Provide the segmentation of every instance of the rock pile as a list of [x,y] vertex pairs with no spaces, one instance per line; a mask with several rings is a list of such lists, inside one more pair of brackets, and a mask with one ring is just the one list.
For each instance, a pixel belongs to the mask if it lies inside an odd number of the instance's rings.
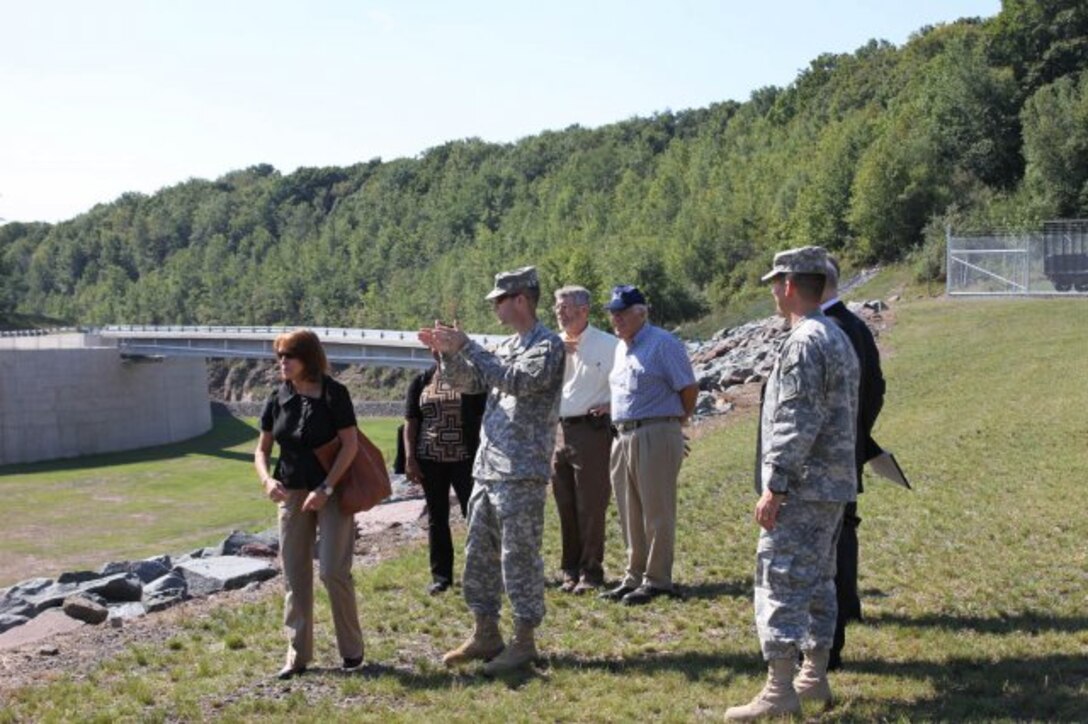
[[[755,321],[736,327],[723,329],[706,342],[689,346],[689,352],[700,391],[695,410],[696,418],[723,414],[732,409],[732,405],[723,393],[733,386],[762,382],[770,372],[774,364],[776,350],[788,334],[789,329],[785,320],[776,316]],[[876,337],[884,328],[882,312],[888,307],[883,301],[875,300],[862,303],[850,302],[847,307],[866,322]]]
[[174,560],[164,555],[137,561],[109,562],[98,571],[80,571],[63,573],[55,579],[37,578],[23,581],[0,591],[0,633],[26,622],[49,609],[59,608],[72,618],[96,625],[110,619],[126,619],[165,609],[190,598],[206,596],[225,590],[231,590],[274,577],[278,573],[272,561],[278,553],[278,535],[273,531],[256,534],[234,531],[216,547],[199,549]]

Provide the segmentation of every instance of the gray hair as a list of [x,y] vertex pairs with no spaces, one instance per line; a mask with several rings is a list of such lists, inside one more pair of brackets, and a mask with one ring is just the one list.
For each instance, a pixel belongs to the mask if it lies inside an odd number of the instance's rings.
[[636,312],[641,319],[646,320],[648,319],[650,309],[648,305],[644,304],[635,304],[628,307],[637,311]]
[[553,293],[557,302],[566,299],[578,306],[589,306],[590,302],[590,293],[585,287],[574,285],[568,285],[558,289]]

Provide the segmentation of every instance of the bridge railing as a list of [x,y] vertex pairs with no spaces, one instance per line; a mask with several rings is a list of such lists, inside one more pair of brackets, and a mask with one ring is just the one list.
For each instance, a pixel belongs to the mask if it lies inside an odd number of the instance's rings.
[[[300,327],[204,325],[129,325],[105,325],[88,331],[100,338],[113,340],[126,358],[192,357],[223,358],[275,359],[273,345],[275,337]],[[307,327],[316,333],[325,347],[329,362],[370,366],[424,368],[434,363],[431,354],[418,340],[418,331],[327,327]],[[502,338],[490,335],[468,335],[475,341],[488,348]]]
[[[156,325],[125,324],[121,325],[107,325],[87,330],[93,333],[109,337],[121,337],[133,335],[176,336],[220,336],[224,335],[266,338],[289,332],[304,327],[268,326],[199,325]],[[312,330],[323,340],[333,341],[340,340],[390,341],[405,342],[421,347],[417,339],[417,331],[357,328],[321,327],[312,326],[304,328]],[[502,339],[500,335],[468,334],[471,339],[485,345],[493,344]]]

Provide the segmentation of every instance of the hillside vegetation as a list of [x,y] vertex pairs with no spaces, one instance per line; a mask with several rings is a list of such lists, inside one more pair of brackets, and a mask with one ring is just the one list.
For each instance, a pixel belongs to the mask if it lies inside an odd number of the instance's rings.
[[[1087,328],[1081,300],[953,301],[925,299],[896,305],[897,325],[881,337],[889,394],[875,436],[899,456],[915,487],[911,492],[871,479],[861,502],[861,584],[867,622],[851,627],[846,670],[832,676],[839,703],[818,721],[1082,721],[1088,708],[1088,577],[1088,509],[1078,504],[1088,463]],[[473,669],[448,673],[438,657],[463,637],[471,619],[459,594],[430,598],[426,546],[422,543],[375,567],[355,570],[369,662],[361,674],[344,676],[331,666],[337,661],[327,603],[318,604],[317,669],[293,683],[273,682],[284,647],[278,585],[263,600],[242,605],[209,605],[156,626],[154,636],[83,672],[61,639],[55,670],[27,678],[19,688],[0,686],[0,722],[97,720],[348,721],[720,721],[725,707],[748,700],[763,683],[750,601],[756,528],[752,520],[751,464],[755,415],[699,432],[680,476],[676,578],[687,598],[634,609],[548,590],[548,615],[538,634],[544,661],[528,676],[490,682]],[[549,575],[558,575],[558,520],[549,503],[544,552]],[[608,528],[606,569],[616,576],[623,561],[614,512]],[[252,473],[246,460],[231,456],[221,460],[249,490]],[[22,514],[48,516],[52,507],[39,504]]]
[[1006,0],[998,17],[922,28],[902,48],[875,40],[850,53],[820,55],[787,88],[759,88],[749,100],[632,119],[592,130],[575,126],[500,145],[474,139],[452,141],[409,158],[281,173],[267,164],[234,171],[214,180],[189,180],[149,196],[131,193],[58,225],[11,223],[0,228],[0,312],[39,313],[70,322],[298,324],[411,328],[438,315],[486,332],[496,325],[481,299],[495,270],[535,262],[549,287],[580,282],[600,294],[616,282],[637,282],[650,292],[658,320],[671,324],[724,309],[764,270],[774,250],[805,243],[822,244],[857,264],[898,260],[929,243],[929,273],[938,273],[944,227],[1026,227],[1053,216],[1088,216],[1088,6],[1080,0]]

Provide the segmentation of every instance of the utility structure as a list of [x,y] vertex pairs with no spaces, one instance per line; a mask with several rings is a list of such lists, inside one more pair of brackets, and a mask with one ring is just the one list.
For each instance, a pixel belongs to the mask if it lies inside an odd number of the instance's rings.
[[947,291],[950,296],[965,295],[1076,295],[1088,293],[1088,219],[1044,221],[1041,231],[1015,231],[976,233],[953,233],[950,227],[946,232],[947,248]]
[[1067,292],[1073,289],[1080,292],[1088,292],[1088,219],[1046,221],[1043,226],[1044,272],[1053,285],[1056,291]]

